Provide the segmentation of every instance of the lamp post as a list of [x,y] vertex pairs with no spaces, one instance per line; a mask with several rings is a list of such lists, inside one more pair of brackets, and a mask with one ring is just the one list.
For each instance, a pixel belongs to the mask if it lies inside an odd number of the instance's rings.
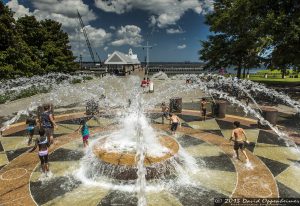
[[143,46],[142,45],[143,49],[146,49],[147,58],[146,59],[146,69],[145,73],[148,74],[149,59],[149,49],[153,48],[151,47],[153,46],[149,45],[149,43],[147,40],[147,45]]

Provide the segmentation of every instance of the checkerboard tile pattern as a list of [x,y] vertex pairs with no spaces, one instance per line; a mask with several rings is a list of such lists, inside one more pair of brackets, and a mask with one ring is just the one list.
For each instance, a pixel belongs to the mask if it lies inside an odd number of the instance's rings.
[[[236,179],[236,173],[234,167],[227,161],[229,160],[218,147],[193,137],[193,135],[188,135],[181,133],[179,128],[177,140],[187,152],[197,160],[199,165],[205,165],[199,173],[195,175],[195,179],[203,183],[202,187],[188,188],[182,187],[179,194],[165,191],[158,193],[153,192],[147,196],[148,203],[155,205],[158,201],[165,202],[165,205],[186,205],[187,199],[191,204],[201,200],[198,198],[207,199],[211,195],[229,197],[234,188]],[[300,173],[299,154],[292,147],[287,147],[284,141],[269,131],[261,130],[257,128],[241,125],[245,130],[250,144],[246,146],[248,150],[258,157],[269,169],[277,181],[279,192],[281,197],[300,197]],[[118,204],[123,201],[129,204],[135,204],[137,200],[126,193],[122,194],[112,190],[86,188],[75,181],[68,187],[68,191],[61,191],[60,196],[46,197],[39,203],[47,205],[69,205],[83,190],[85,194],[82,199],[78,199],[79,203],[93,205],[101,205]],[[56,176],[52,184],[54,188],[56,184],[70,181],[67,172],[78,166],[78,161],[82,156],[82,144],[80,140],[76,140],[55,151],[51,156],[51,167]],[[179,116],[183,127],[193,128],[196,131],[204,131],[209,133],[216,134],[221,138],[229,139],[233,128],[232,122],[225,119],[209,119],[202,121],[201,117],[183,114]],[[27,144],[27,137],[23,135],[23,137],[20,132],[9,136],[0,138],[0,169],[14,159],[30,148]],[[78,128],[78,120],[59,122],[59,129],[55,131],[56,137],[72,133]],[[88,120],[89,127],[103,127],[117,123],[111,118],[101,118]],[[38,197],[42,196],[42,192],[35,190],[41,184],[38,179],[39,171],[39,167],[33,174],[31,179],[32,183],[32,193]],[[162,124],[162,119],[159,113],[150,117],[152,122],[156,124]],[[166,119],[163,124],[170,124]],[[204,183],[209,181],[209,185]]]

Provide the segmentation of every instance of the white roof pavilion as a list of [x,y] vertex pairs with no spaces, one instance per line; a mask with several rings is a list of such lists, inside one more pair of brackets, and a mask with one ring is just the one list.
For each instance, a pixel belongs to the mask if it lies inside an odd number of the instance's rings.
[[138,59],[137,54],[133,54],[132,49],[129,49],[128,55],[118,51],[114,51],[113,53],[108,55],[108,59],[106,60],[104,64],[107,65],[135,65],[140,64],[140,61]]

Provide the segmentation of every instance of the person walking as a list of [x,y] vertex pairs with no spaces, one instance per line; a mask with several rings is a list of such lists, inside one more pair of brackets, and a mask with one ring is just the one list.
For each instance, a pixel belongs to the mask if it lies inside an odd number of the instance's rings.
[[238,149],[239,151],[239,148],[245,157],[247,162],[249,160],[247,155],[245,151],[245,144],[248,143],[247,137],[245,131],[241,128],[240,127],[240,122],[238,121],[233,122],[235,129],[233,129],[232,134],[229,140],[229,142],[233,141],[234,143],[233,147],[236,154],[236,158],[239,159],[239,154]]
[[50,145],[53,144],[53,138],[54,128],[57,128],[57,124],[55,123],[53,115],[50,109],[51,108],[49,104],[45,104],[44,107],[44,111],[41,115],[41,127],[43,127],[45,131],[47,137],[50,144]]

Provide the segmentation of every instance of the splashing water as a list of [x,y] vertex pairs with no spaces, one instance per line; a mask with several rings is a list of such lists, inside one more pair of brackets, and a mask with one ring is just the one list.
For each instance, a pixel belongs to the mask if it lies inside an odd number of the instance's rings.
[[[137,125],[136,132],[137,130],[137,146],[136,151],[137,169],[138,167],[137,176],[137,192],[138,202],[138,206],[145,206],[147,205],[146,198],[146,190],[145,192],[146,184],[146,169],[144,165],[145,155],[145,148],[143,130],[142,126],[139,122]],[[139,104],[138,113],[138,120],[140,120],[142,111],[141,104]]]
[[[195,184],[192,173],[198,173],[199,167],[205,167],[205,164],[201,165],[192,157],[180,147],[177,155],[170,161],[170,165],[165,169],[171,171],[175,178],[171,180],[164,177],[155,181],[147,182],[146,177],[147,171],[143,161],[147,155],[159,157],[169,152],[168,148],[161,145],[158,140],[159,132],[153,129],[147,119],[144,113],[152,109],[163,101],[168,101],[170,98],[180,96],[187,96],[194,92],[196,95],[200,95],[194,91],[200,91],[218,98],[224,99],[232,104],[242,108],[245,114],[249,114],[263,123],[269,126],[280,138],[284,139],[288,146],[294,146],[294,150],[298,151],[295,143],[288,138],[288,135],[266,121],[256,109],[259,107],[255,99],[256,95],[264,94],[279,99],[299,111],[299,103],[282,94],[267,88],[262,85],[245,80],[235,82],[237,90],[247,95],[255,105],[255,109],[245,103],[232,94],[231,88],[233,84],[233,80],[219,75],[204,74],[202,75],[182,75],[176,76],[171,79],[166,77],[160,84],[160,90],[154,94],[142,94],[139,87],[139,78],[134,76],[127,78],[118,78],[111,76],[104,77],[103,79],[79,85],[72,85],[68,81],[56,86],[54,83],[53,89],[48,94],[39,96],[26,108],[19,111],[11,120],[7,121],[1,129],[6,129],[11,124],[19,119],[21,115],[27,115],[29,111],[33,111],[40,105],[45,102],[52,102],[56,107],[60,107],[75,104],[83,107],[86,101],[92,98],[99,101],[100,108],[105,108],[105,114],[113,114],[119,121],[118,130],[105,134],[98,134],[95,140],[90,143],[90,147],[86,151],[84,156],[80,162],[80,167],[74,172],[74,176],[84,184],[125,191],[133,192],[137,194],[139,205],[147,205],[146,196],[147,192],[152,191],[171,190],[175,184],[179,185],[183,184],[187,184],[191,185]],[[109,141],[100,146],[108,151],[125,152],[135,152],[137,165],[137,179],[133,181],[128,181],[124,182],[111,179],[104,175],[103,171],[114,173],[115,172],[123,172],[119,168],[112,166],[106,166],[102,164],[93,152],[93,148],[97,146],[99,139],[104,139],[108,137]],[[253,166],[249,161],[244,165],[247,169],[252,170]],[[194,80],[192,84],[185,84],[186,78]],[[128,99],[133,103],[128,108]],[[165,76],[161,73],[153,77]],[[21,88],[18,84],[14,89]],[[15,82],[7,84],[12,86]],[[3,87],[1,91],[6,89]]]
[[253,164],[248,160],[247,160],[245,164],[246,169],[251,170],[255,169],[254,168]]

